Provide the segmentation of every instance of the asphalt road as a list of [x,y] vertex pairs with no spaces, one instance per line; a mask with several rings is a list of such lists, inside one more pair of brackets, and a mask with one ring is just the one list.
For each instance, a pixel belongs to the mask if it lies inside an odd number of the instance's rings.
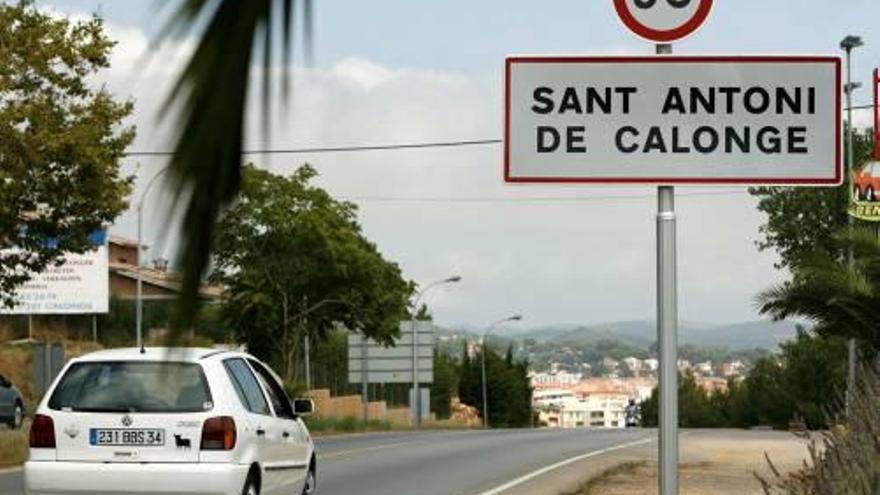
[[[592,454],[599,455],[604,451],[655,437],[656,431],[563,430],[541,429],[531,430],[460,431],[370,434],[317,439],[319,495],[494,495],[493,490],[542,469],[572,458]],[[0,473],[0,495],[19,495],[23,493],[20,472]]]

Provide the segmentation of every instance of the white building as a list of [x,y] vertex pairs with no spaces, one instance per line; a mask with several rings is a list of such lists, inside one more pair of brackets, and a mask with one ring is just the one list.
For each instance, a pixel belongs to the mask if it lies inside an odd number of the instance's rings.
[[628,403],[628,398],[625,394],[611,393],[592,394],[578,398],[571,390],[545,390],[535,392],[534,404],[539,413],[539,420],[550,427],[561,428],[625,428],[625,409]]
[[652,372],[657,372],[659,368],[659,360],[658,360],[654,358],[651,358],[643,360],[644,367]]
[[530,382],[533,388],[560,387],[573,386],[580,382],[583,376],[581,373],[572,373],[562,370],[543,373],[532,372],[529,375]]
[[696,371],[705,376],[711,376],[713,373],[713,364],[710,360],[705,362],[699,363],[695,366]]

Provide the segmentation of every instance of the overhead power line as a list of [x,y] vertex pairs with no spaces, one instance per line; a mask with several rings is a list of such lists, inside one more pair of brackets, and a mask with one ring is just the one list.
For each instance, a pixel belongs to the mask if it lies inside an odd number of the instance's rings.
[[[243,150],[242,155],[294,154],[327,153],[373,151],[399,150],[433,148],[450,148],[455,147],[478,146],[501,144],[502,139],[486,139],[480,140],[445,141],[433,142],[398,144],[325,147],[278,149],[263,149]],[[133,151],[125,153],[125,156],[133,157],[144,156],[169,156],[174,154],[170,151]]]
[[[337,146],[290,148],[274,148],[243,150],[241,155],[274,155],[297,154],[337,153],[404,150],[415,149],[470,147],[503,144],[503,139],[479,139],[475,140],[440,141],[415,143],[399,143],[393,144],[371,145]],[[150,151],[140,150],[123,153],[127,157],[156,157],[173,155],[174,151]],[[875,105],[870,104],[866,105],[853,106],[851,110],[862,110],[873,109]]]

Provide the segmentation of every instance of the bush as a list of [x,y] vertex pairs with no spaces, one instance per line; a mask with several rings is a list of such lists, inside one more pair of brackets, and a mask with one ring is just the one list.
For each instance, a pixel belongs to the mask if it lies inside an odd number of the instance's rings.
[[810,459],[800,471],[787,475],[780,474],[768,457],[768,461],[774,474],[773,479],[759,478],[767,495],[802,495],[875,494],[880,493],[880,376],[875,372],[865,369],[860,375],[857,391],[850,406],[849,414],[844,423],[837,425],[832,424],[829,430],[821,435],[821,441],[810,439]]

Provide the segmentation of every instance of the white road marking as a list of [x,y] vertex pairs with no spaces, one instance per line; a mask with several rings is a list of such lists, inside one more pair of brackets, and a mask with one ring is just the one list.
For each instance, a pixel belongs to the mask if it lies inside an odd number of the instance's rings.
[[354,449],[350,450],[332,453],[323,455],[319,454],[317,459],[322,460],[331,459],[344,456],[357,454],[365,452],[395,448],[407,445],[422,443],[427,443],[424,441],[415,441],[411,442],[404,442],[388,444],[358,449]]
[[657,439],[653,437],[643,439],[591,452],[570,458],[534,471],[504,484],[483,492],[477,495],[499,495],[505,491],[517,486],[549,472],[580,461],[612,452],[653,442]]

